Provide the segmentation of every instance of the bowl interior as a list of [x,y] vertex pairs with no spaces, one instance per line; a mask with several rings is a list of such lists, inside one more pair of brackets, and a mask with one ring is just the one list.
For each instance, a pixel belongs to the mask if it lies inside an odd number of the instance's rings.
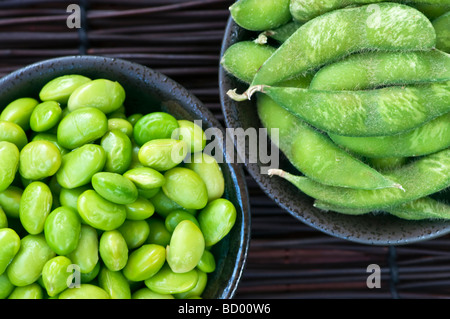
[[[280,178],[270,177],[266,174],[261,174],[261,167],[266,166],[265,162],[258,159],[256,164],[246,160],[245,165],[249,173],[255,180],[267,195],[294,217],[316,229],[333,236],[359,243],[380,245],[405,244],[438,237],[450,232],[450,221],[408,221],[386,215],[380,216],[369,215],[357,216],[344,215],[332,212],[324,212],[312,207],[313,199],[301,192],[290,183]],[[247,86],[240,82],[221,67],[219,73],[219,80],[222,108],[227,126],[235,128],[239,127],[245,129],[262,127],[257,115],[256,108],[253,101],[236,102],[228,97],[225,93],[230,89],[235,89],[239,92],[245,91]],[[238,41],[253,39],[258,35],[241,28],[230,18],[227,25],[222,45],[221,57],[227,48]],[[289,162],[284,155],[280,154],[279,167],[292,173],[298,173]],[[246,144],[245,153],[245,159],[249,158],[249,148]]]
[[[203,129],[212,128],[224,131],[220,124],[209,110],[202,106],[200,101],[179,84],[162,74],[144,66],[123,60],[103,57],[89,56],[72,56],[52,59],[33,64],[10,74],[0,80],[0,110],[13,100],[22,97],[37,97],[41,87],[50,80],[58,76],[66,74],[79,74],[94,78],[105,78],[119,82],[124,88],[127,95],[125,103],[126,109],[129,114],[138,113],[147,113],[160,110],[169,112],[178,119],[201,120]],[[247,189],[242,168],[232,163],[219,163],[223,172],[226,186],[224,196],[233,202],[237,210],[237,217],[235,225],[230,233],[219,243],[213,249],[217,264],[215,272],[209,275],[208,283],[204,293],[204,298],[223,299],[228,299],[233,297],[240,279],[246,261],[250,232],[250,216]],[[219,133],[215,138],[223,145],[222,138]]]

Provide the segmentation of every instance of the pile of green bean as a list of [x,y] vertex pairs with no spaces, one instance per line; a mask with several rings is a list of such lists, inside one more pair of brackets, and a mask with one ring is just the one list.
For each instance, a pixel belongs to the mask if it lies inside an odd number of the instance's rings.
[[269,175],[282,177],[315,200],[314,206],[322,210],[355,215],[371,213],[387,213],[407,220],[450,219],[450,207],[441,197],[448,197],[447,189],[450,185],[450,25],[448,1],[434,0],[410,0],[407,4],[374,0],[330,0],[324,1],[306,0],[239,0],[229,8],[236,23],[253,37],[236,42],[227,48],[220,63],[228,74],[249,86],[245,92],[239,94],[235,89],[228,92],[229,97],[237,101],[250,100],[255,94],[257,113],[264,128],[279,129],[277,145],[297,170],[298,174],[278,169],[269,170]]
[[224,197],[225,180],[217,160],[204,152],[207,140],[203,128],[192,121],[176,118],[167,112],[153,112],[146,114],[125,114],[125,90],[119,83],[105,79],[91,79],[81,75],[71,74],[58,77],[43,86],[38,97],[24,97],[13,101],[4,108],[0,115],[0,298],[21,299],[75,299],[80,298],[149,299],[202,298],[209,276],[216,268],[216,259],[211,249],[229,233],[236,221],[236,209],[232,202]]

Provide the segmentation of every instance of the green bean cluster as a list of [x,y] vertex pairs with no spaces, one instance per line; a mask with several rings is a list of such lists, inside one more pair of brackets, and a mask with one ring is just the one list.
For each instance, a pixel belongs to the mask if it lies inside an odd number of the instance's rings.
[[202,127],[193,121],[176,118],[167,112],[157,111],[146,114],[126,114],[126,92],[120,83],[106,79],[91,79],[76,73],[57,77],[43,86],[38,97],[23,97],[10,102],[0,114],[0,299],[151,299],[202,298],[210,274],[216,270],[216,259],[213,248],[229,233],[236,221],[236,206],[225,197],[225,180],[220,166],[215,157],[204,152],[207,140]]
[[237,101],[250,100],[255,95],[257,113],[264,128],[279,129],[277,145],[296,169],[294,173],[275,168],[269,171],[269,175],[282,177],[315,200],[314,206],[322,210],[354,215],[373,213],[387,213],[407,220],[450,219],[450,207],[445,200],[450,182],[450,93],[449,8],[448,1],[434,0],[393,1],[363,0],[359,1],[347,0],[308,1],[298,0],[240,0],[230,7],[231,16],[237,25],[249,31],[250,36],[232,44],[223,53],[221,64],[230,76],[249,86],[245,92],[239,94],[236,89],[228,91],[228,96]]

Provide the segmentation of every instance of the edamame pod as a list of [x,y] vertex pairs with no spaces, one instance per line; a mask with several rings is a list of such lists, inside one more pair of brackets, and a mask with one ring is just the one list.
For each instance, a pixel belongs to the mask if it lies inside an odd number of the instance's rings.
[[252,86],[262,84],[271,85],[280,81],[316,68],[350,54],[363,50],[423,50],[430,49],[435,45],[436,35],[430,21],[419,11],[409,6],[392,3],[379,3],[375,12],[370,5],[336,10],[323,15],[303,25],[288,39],[280,46],[277,50],[262,66],[256,74],[252,82]]
[[39,98],[43,101],[55,101],[64,104],[66,104],[70,96],[76,88],[84,84],[92,80],[88,77],[77,74],[70,74],[57,77],[52,80],[48,82],[44,85],[39,93]]
[[36,235],[27,235],[21,239],[20,249],[6,270],[8,276],[11,282],[16,286],[26,286],[35,282],[41,275],[42,270],[46,262],[55,256],[55,252],[50,248],[45,239],[45,238],[43,233]]
[[392,135],[410,130],[420,126],[433,119],[450,111],[450,81],[404,87],[395,86],[373,90],[353,91],[325,91],[296,88],[289,88],[265,86],[254,87],[254,92],[260,91],[266,94],[281,106],[310,124],[327,132],[348,136],[379,136]]
[[84,222],[97,229],[104,230],[104,231],[113,230],[121,226],[126,218],[126,211],[124,205],[114,203],[105,199],[94,190],[87,190],[79,196],[77,204],[79,214]]
[[275,40],[281,44],[287,40],[303,23],[293,20],[277,28],[268,30],[264,32],[265,35]]
[[128,260],[128,254],[129,250],[125,239],[121,233],[117,230],[113,230],[111,231],[107,231],[102,234],[100,238],[99,245],[99,252],[103,262],[108,269],[112,271],[117,271],[122,270],[125,266]]
[[79,240],[78,245],[74,251],[73,251],[67,256],[73,263],[79,267],[79,271],[83,274],[87,274],[94,270],[99,260],[99,242],[97,233],[96,229],[86,224],[82,224],[81,227]]
[[68,282],[71,275],[69,270],[72,263],[70,259],[64,256],[55,256],[55,257],[46,262],[43,268],[42,273],[42,281],[45,289],[50,297],[54,297],[69,287],[69,283]]
[[108,121],[105,114],[101,111],[92,107],[86,107],[74,110],[62,119],[57,128],[57,140],[60,145],[68,149],[74,149],[101,138],[108,130]]
[[0,120],[0,141],[3,141],[10,142],[16,145],[19,150],[20,151],[28,142],[28,138],[24,130],[18,125],[12,122]]
[[357,154],[373,158],[392,157],[407,157],[427,155],[444,149],[450,147],[450,112],[449,112],[413,130],[394,135],[386,136],[360,137],[342,136],[330,133],[329,135],[335,143]]
[[12,122],[18,125],[25,131],[26,131],[30,128],[29,124],[31,115],[34,109],[39,103],[36,99],[27,97],[23,98],[20,98],[9,103],[3,110],[0,115],[0,120]]
[[375,189],[389,187],[397,187],[396,182],[390,180],[375,170],[337,146],[325,135],[301,120],[277,104],[269,97],[265,95],[257,95],[257,109],[258,115],[264,127],[268,129],[269,134],[274,129],[278,129],[278,138],[274,141],[278,140],[278,147],[295,167],[304,174],[312,179],[328,185],[365,189]]
[[201,209],[206,206],[208,199],[207,187],[199,175],[190,169],[182,167],[175,167],[165,172],[164,176],[166,181],[162,188],[165,195],[181,206],[190,209]]
[[19,167],[19,163],[20,155],[18,147],[14,144],[10,142],[4,141],[0,141],[0,192],[2,192],[10,186],[14,180]]
[[232,202],[224,198],[220,198],[211,202],[203,209],[198,214],[197,219],[204,237],[206,247],[210,247],[217,243],[228,234],[236,222],[237,214],[236,209]]
[[185,273],[194,269],[199,262],[203,254],[205,247],[205,240],[201,230],[195,223],[190,220],[183,220],[177,225],[173,231],[169,245],[167,248],[167,262],[173,272],[178,273]]
[[20,238],[16,231],[10,228],[1,228],[0,231],[0,276],[4,273],[7,267],[16,255],[18,253],[21,243]]
[[[329,186],[315,182],[306,177],[293,175],[279,169],[270,170],[268,175],[278,175],[292,183],[303,192],[316,199],[324,201],[339,207],[357,208],[365,210],[381,210],[387,207],[398,205],[433,194],[450,186],[450,148],[445,150],[425,156],[411,163],[390,171],[384,173],[384,175],[398,182],[402,187],[402,189],[390,188],[374,190],[365,190],[345,188]],[[427,183],[417,183],[426,179]]]
[[205,184],[207,189],[208,195],[208,202],[218,198],[222,197],[225,188],[225,184],[223,174],[220,167],[215,158],[207,154],[203,153],[197,153],[192,155],[190,161],[186,163],[186,167],[193,170],[195,172],[201,177]]
[[52,193],[49,187],[44,183],[36,181],[29,184],[24,190],[21,197],[19,211],[19,215],[20,221],[27,232],[31,234],[40,234],[44,229],[45,222],[52,209],[53,199]]
[[123,274],[128,280],[135,281],[140,281],[145,280],[155,275],[161,268],[165,263],[166,257],[165,259],[166,252],[165,248],[159,245],[153,244],[145,244],[132,252],[129,256],[128,262],[123,270]]
[[122,174],[128,169],[131,164],[132,160],[132,143],[130,139],[126,134],[121,131],[117,130],[110,130],[102,137],[100,145],[102,146],[106,154],[105,171],[117,173]]
[[[290,11],[294,19],[297,21],[305,22],[319,16],[331,11],[349,6],[367,4],[371,3],[375,5],[383,0],[328,0],[317,2],[309,2],[298,0],[290,0]],[[428,4],[439,5],[445,2],[442,0],[413,0],[407,1],[399,0],[395,0],[391,2],[400,2],[398,3],[408,2],[408,4]],[[376,6],[375,8],[372,10],[376,10]]]
[[106,114],[114,112],[122,106],[126,96],[124,88],[117,82],[106,79],[95,79],[80,86],[72,92],[67,103],[68,110],[72,112],[78,109],[88,107],[97,109]]
[[91,182],[94,189],[99,195],[111,202],[118,204],[130,204],[136,201],[138,197],[138,192],[137,188],[134,183],[127,178],[120,174],[108,172],[99,172],[93,175]]
[[46,219],[44,227],[44,232],[46,241],[53,251],[59,255],[69,255],[78,245],[81,229],[81,221],[76,211],[68,207],[60,206],[51,212]]
[[106,154],[104,150],[101,146],[94,144],[87,144],[78,148],[63,156],[61,166],[56,175],[57,182],[64,188],[70,189],[79,187],[88,184],[94,174],[102,170],[106,161]]
[[108,293],[103,289],[97,286],[90,284],[82,284],[76,288],[67,289],[59,295],[59,299],[111,299]]
[[242,27],[248,30],[255,31],[263,31],[281,26],[291,20],[292,18],[289,7],[290,0],[241,0],[235,2],[229,9],[231,15],[235,22]]
[[445,52],[450,53],[450,11],[435,19],[432,23],[434,28],[435,28],[436,36],[436,48]]
[[370,89],[382,86],[395,85],[405,85],[418,84],[428,82],[441,82],[450,80],[450,55],[438,50],[430,50],[428,51],[400,52],[368,52],[352,55],[347,58],[323,67],[314,76],[310,85],[310,89],[321,90],[359,90]]
[[51,142],[43,140],[37,140],[29,143],[21,150],[19,162],[19,171],[22,177],[31,180],[39,180],[54,175],[60,168],[62,161],[61,153],[57,147]]

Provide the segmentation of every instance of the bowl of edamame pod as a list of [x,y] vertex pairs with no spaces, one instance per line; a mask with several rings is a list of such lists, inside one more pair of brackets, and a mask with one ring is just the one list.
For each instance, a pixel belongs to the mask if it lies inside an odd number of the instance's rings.
[[199,100],[179,84],[162,74],[142,65],[123,60],[97,56],[69,56],[42,61],[20,69],[0,79],[0,208],[0,298],[62,298],[163,299],[186,298],[228,299],[234,296],[246,261],[250,232],[250,216],[246,185],[242,169],[234,163],[225,161],[224,129]]
[[450,232],[449,188],[450,184],[450,56],[448,50],[448,28],[443,28],[441,23],[448,15],[448,2],[437,1],[432,12],[419,0],[404,3],[371,1],[351,1],[239,0],[230,7],[230,16],[222,44],[219,79],[222,106],[227,126],[242,129],[249,134],[257,128],[260,139],[272,144],[261,150],[244,143],[240,146],[247,170],[269,197],[297,219],[327,234],[363,244],[404,244],[435,238]]

